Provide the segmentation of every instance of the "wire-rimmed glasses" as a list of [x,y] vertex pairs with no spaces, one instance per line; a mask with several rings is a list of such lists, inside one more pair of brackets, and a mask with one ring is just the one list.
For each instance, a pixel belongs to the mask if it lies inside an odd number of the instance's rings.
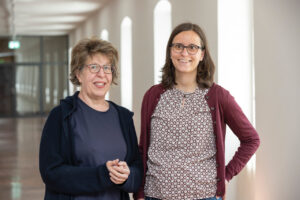
[[113,67],[110,65],[105,65],[93,64],[90,64],[86,65],[89,69],[91,73],[98,73],[102,67],[104,73],[109,74],[111,74],[113,71]]

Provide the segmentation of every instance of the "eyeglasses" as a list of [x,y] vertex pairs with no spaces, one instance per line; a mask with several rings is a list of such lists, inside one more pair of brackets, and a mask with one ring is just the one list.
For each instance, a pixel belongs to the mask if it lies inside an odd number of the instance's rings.
[[172,50],[177,53],[182,53],[184,49],[185,48],[186,48],[188,53],[191,55],[193,55],[197,53],[199,49],[203,50],[205,48],[197,45],[191,44],[187,46],[184,45],[180,43],[173,43],[172,45],[171,43]]
[[92,64],[88,64],[90,65],[86,65],[89,69],[91,73],[98,73],[102,67],[103,70],[105,72],[103,73],[110,74],[113,72],[113,69],[111,65],[104,65]]

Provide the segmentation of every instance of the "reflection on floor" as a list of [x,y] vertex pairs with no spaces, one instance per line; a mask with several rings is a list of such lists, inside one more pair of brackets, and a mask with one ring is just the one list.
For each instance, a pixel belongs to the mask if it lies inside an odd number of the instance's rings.
[[0,118],[0,200],[39,200],[43,199],[44,193],[44,185],[40,177],[38,166],[38,152],[41,132],[46,118]]

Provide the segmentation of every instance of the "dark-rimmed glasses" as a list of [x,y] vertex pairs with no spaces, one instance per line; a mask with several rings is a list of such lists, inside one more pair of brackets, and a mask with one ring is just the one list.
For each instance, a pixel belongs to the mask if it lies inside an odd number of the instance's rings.
[[90,64],[86,65],[89,69],[91,73],[98,73],[102,67],[104,73],[109,74],[111,74],[113,71],[113,69],[111,65],[103,65],[93,64]]
[[177,53],[182,53],[185,47],[187,50],[188,54],[193,55],[197,53],[199,49],[203,50],[205,48],[197,45],[191,44],[186,46],[180,43],[173,43],[172,45],[171,43],[172,50]]

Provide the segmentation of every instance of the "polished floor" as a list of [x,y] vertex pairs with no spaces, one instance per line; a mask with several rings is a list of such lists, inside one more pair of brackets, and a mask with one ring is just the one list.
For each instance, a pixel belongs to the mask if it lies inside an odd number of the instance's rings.
[[45,120],[46,119],[36,117],[34,118],[0,118],[0,200],[39,200],[43,199],[44,191],[44,185],[40,177],[38,166],[38,152],[41,133]]

